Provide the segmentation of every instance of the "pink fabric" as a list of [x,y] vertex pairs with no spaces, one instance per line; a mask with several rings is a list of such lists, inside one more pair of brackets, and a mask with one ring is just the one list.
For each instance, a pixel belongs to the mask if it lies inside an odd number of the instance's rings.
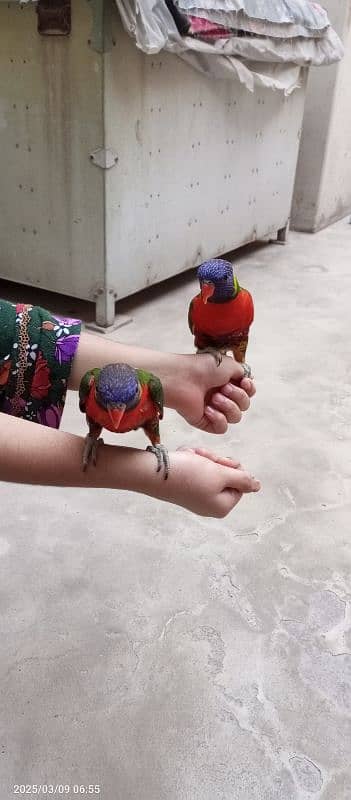
[[228,38],[233,35],[232,31],[219,24],[213,23],[206,19],[187,15],[191,25],[189,33],[197,37],[206,38],[212,38],[216,39],[221,38]]

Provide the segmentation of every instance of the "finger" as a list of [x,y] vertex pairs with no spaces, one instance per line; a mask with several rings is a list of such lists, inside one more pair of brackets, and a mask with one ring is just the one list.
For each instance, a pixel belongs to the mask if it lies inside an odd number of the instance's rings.
[[228,428],[228,423],[226,418],[224,414],[218,410],[215,409],[211,406],[205,406],[205,418],[208,423],[203,429],[207,431],[218,435],[222,434],[226,432]]
[[214,406],[216,410],[221,411],[224,415],[229,423],[238,423],[241,419],[242,413],[238,405],[217,391],[211,398],[211,406]]
[[254,382],[252,378],[245,377],[241,380],[240,385],[240,387],[244,390],[249,397],[253,397],[255,395],[256,391],[256,387]]
[[217,499],[217,518],[224,518],[227,514],[231,512],[241,499],[243,495],[242,493],[234,489],[224,489],[220,494]]
[[[238,385],[240,384],[244,377],[247,377],[248,373],[247,364],[245,369],[243,364],[237,361],[233,358],[227,356],[226,361],[227,373],[229,370],[229,375],[228,380],[229,380]],[[252,374],[250,374],[248,378],[252,379]],[[250,370],[251,373],[251,367]]]
[[193,453],[191,454],[196,454],[196,452],[195,448],[191,448],[186,446],[179,446],[177,449],[177,451],[184,452]]
[[236,469],[241,467],[240,461],[230,458],[232,457],[224,457],[213,453],[205,448],[197,447],[193,449],[192,448],[192,452],[214,462],[227,467]]
[[230,488],[245,493],[256,492],[261,489],[261,484],[257,479],[246,471],[237,469],[238,470],[231,470],[227,468],[222,468],[226,471],[223,476],[225,483],[224,485],[226,489]]
[[244,388],[229,383],[220,388],[220,393],[224,395],[232,401],[238,406],[241,411],[247,411],[250,405],[250,399],[248,394]]

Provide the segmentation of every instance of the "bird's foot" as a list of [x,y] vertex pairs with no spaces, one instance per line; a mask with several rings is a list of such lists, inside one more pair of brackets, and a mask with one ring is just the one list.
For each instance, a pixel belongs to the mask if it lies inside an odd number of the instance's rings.
[[165,446],[161,444],[154,445],[149,445],[146,449],[147,451],[152,453],[156,456],[157,460],[157,472],[161,472],[162,466],[164,469],[164,479],[167,480],[169,474],[170,468],[170,461],[169,457],[168,452]]
[[252,376],[252,371],[250,366],[244,361],[240,363],[244,371],[244,377],[250,378],[251,380]]
[[96,467],[97,461],[97,457],[99,445],[104,443],[102,438],[97,438],[92,436],[88,434],[85,439],[83,454],[82,463],[82,468],[85,472],[90,462]]
[[211,347],[207,347],[202,349],[197,349],[197,354],[206,354],[208,353],[212,355],[215,359],[217,367],[221,365],[223,358],[223,354],[221,351]]

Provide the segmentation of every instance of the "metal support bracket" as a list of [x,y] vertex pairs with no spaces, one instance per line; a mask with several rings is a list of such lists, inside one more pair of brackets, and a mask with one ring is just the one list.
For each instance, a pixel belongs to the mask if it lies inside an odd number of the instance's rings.
[[290,224],[290,220],[288,220],[287,224],[282,228],[278,230],[277,235],[277,243],[284,245],[287,244],[289,232]]
[[42,35],[69,35],[71,31],[71,0],[38,0],[36,9],[38,17],[38,32]]
[[132,318],[128,316],[119,314],[115,315],[115,305],[117,298],[117,293],[114,289],[101,286],[94,293],[92,298],[95,302],[96,306],[96,322],[86,323],[86,328],[102,334],[108,334],[121,327],[131,322]]
[[276,244],[282,245],[286,245],[288,241],[289,230],[290,226],[290,220],[288,220],[287,224],[282,228],[281,228],[277,231],[277,235],[275,239],[269,239],[270,242]]

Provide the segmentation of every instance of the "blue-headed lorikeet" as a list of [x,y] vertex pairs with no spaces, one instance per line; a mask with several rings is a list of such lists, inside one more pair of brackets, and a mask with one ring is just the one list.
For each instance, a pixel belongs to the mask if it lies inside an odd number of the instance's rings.
[[83,470],[87,469],[90,459],[95,465],[97,460],[97,449],[101,432],[103,428],[116,433],[122,433],[142,428],[152,443],[147,449],[155,454],[157,461],[157,472],[164,466],[164,476],[166,480],[169,472],[169,460],[167,450],[160,442],[159,421],[163,416],[164,399],[161,381],[153,374],[144,370],[134,368],[126,364],[117,363],[89,370],[83,377],[80,384],[79,393],[80,410],[85,414],[90,429],[85,441],[83,456]]
[[190,329],[195,338],[195,346],[199,352],[212,352],[218,364],[222,363],[220,354],[231,351],[238,362],[244,363],[248,341],[249,328],[254,318],[254,308],[252,298],[249,292],[240,286],[237,278],[233,273],[233,267],[231,263],[221,259],[214,259],[203,263],[198,269],[197,273],[200,284],[200,293],[194,297],[190,304],[188,318]]

